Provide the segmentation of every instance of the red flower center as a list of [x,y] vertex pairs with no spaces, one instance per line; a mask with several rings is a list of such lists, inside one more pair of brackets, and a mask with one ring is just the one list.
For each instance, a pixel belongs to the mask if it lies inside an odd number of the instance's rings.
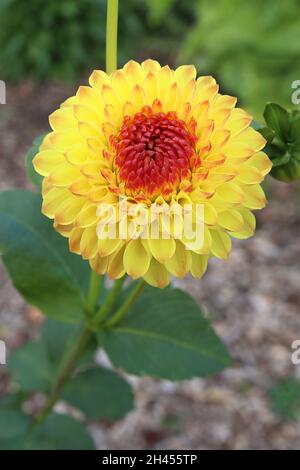
[[116,151],[115,163],[118,171],[120,181],[125,183],[125,188],[137,192],[150,195],[162,193],[167,194],[174,190],[183,178],[187,178],[190,173],[191,167],[196,156],[195,151],[195,144],[196,140],[195,131],[196,123],[192,119],[187,127],[184,121],[178,119],[175,112],[160,113],[154,113],[150,106],[145,106],[140,112],[131,117],[125,116],[119,135],[113,140]]

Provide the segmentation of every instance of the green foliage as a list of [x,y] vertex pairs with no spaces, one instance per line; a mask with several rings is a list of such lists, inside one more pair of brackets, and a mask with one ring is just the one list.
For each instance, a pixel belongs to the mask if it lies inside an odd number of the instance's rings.
[[[121,418],[133,408],[133,394],[130,386],[126,381],[113,371],[97,366],[94,361],[94,357],[97,343],[92,339],[78,364],[77,372],[66,386],[62,399],[83,412],[86,417],[93,419],[108,419],[113,420]],[[77,325],[63,323],[52,320],[47,320],[43,327],[40,340],[27,343],[9,357],[7,368],[13,378],[14,383],[24,392],[39,392],[49,393],[57,377],[61,367],[79,335],[80,329]],[[11,397],[3,406],[14,407],[18,402]]]
[[29,430],[30,426],[30,419],[19,411],[8,409],[0,409],[0,450],[17,450],[22,448]]
[[52,413],[41,426],[34,428],[33,432],[26,436],[26,439],[23,445],[26,450],[94,450],[94,445],[92,439],[85,427],[84,423],[75,420],[69,416]]
[[84,412],[87,417],[93,419],[107,419],[111,420],[123,418],[133,407],[133,394],[131,388],[128,383],[113,371],[100,367],[93,367],[77,374],[66,387],[62,398],[70,404]]
[[40,214],[41,201],[40,196],[36,195],[29,191],[23,190],[12,190],[0,193],[0,251],[5,265],[15,286],[28,302],[40,308],[45,314],[63,321],[79,321],[82,317],[85,304],[85,295],[89,278],[89,265],[79,257],[69,252],[66,241],[54,231],[51,222]]
[[85,427],[84,423],[77,421],[70,417],[65,415],[59,415],[54,413],[50,414],[41,426],[36,427],[31,419],[19,411],[10,409],[4,410],[0,409],[0,450],[94,450],[94,445],[92,439]]
[[271,402],[272,409],[280,416],[292,420],[298,420],[300,416],[300,382],[292,377],[275,385],[270,389],[269,394]]
[[296,111],[290,112],[279,105],[275,103],[268,103],[264,112],[264,117],[267,127],[258,129],[268,142],[264,150],[272,161],[273,167],[270,174],[276,179],[286,182],[291,182],[300,179],[300,111]]
[[186,293],[177,289],[171,289],[164,291],[149,288],[135,303],[128,314],[118,325],[111,329],[101,330],[98,335],[100,343],[105,349],[114,365],[123,369],[129,373],[142,376],[149,375],[174,380],[182,380],[197,376],[205,377],[219,372],[231,363],[226,349],[212,329],[209,323],[204,317],[196,302]]
[[[7,370],[11,373],[14,381],[22,391],[32,392],[36,391],[49,392],[58,373],[61,365],[72,347],[79,333],[80,329],[78,325],[58,322],[50,319],[45,322],[43,327],[41,337],[39,341],[29,342],[10,355],[7,366]],[[93,355],[95,348],[95,342],[89,348],[81,359],[81,364],[90,364],[93,360]]]
[[[2,79],[17,81],[29,78],[40,79],[74,79],[87,70],[104,67],[105,54],[106,0],[63,0],[46,2],[42,0],[5,0],[0,3],[0,75]],[[176,7],[171,15],[166,15],[161,31],[157,26],[156,21],[157,13],[148,20],[147,13],[147,3],[139,0],[121,0],[119,8],[119,43],[118,54],[120,65],[137,55],[143,55],[147,51],[152,54],[156,51],[166,53],[177,48],[190,23],[193,2],[183,2],[176,0]],[[168,12],[164,7],[164,1],[156,2],[161,15]]]
[[45,346],[42,342],[28,342],[16,352],[10,356],[7,367],[8,371],[12,373],[14,381],[23,391],[37,391],[48,392],[50,389],[54,379],[56,370],[55,365],[49,360]]
[[199,75],[207,74],[216,76],[227,93],[237,95],[248,108],[259,117],[266,101],[276,100],[284,104],[290,103],[292,90],[290,85],[300,74],[300,62],[298,40],[300,24],[298,0],[254,0],[250,1],[230,0],[198,0],[197,23],[183,43],[179,60],[197,64]]

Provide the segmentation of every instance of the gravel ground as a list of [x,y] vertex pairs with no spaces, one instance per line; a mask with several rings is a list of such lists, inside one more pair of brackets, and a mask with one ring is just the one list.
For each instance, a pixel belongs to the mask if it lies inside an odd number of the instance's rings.
[[[299,266],[300,254],[300,190],[295,186],[288,186],[269,181],[266,188],[271,203],[258,216],[258,229],[255,237],[247,241],[235,241],[229,261],[212,260],[207,274],[201,282],[188,278],[178,283],[192,294],[211,318],[217,331],[229,348],[233,358],[233,366],[215,378],[207,380],[197,379],[176,384],[166,381],[128,377],[136,391],[136,409],[123,420],[113,424],[101,422],[93,423],[90,428],[99,448],[104,449],[164,448],[173,449],[300,449],[300,423],[281,420],[271,410],[266,391],[272,383],[291,375],[300,376],[300,368],[291,363],[291,343],[296,339],[300,339],[300,270]],[[47,129],[47,115],[66,97],[72,93],[73,86],[47,85],[33,86],[27,84],[8,89],[7,105],[0,107],[1,160],[0,171],[0,189],[26,186],[23,164],[23,155],[35,136]],[[6,340],[9,352],[37,333],[39,328],[39,313],[27,306],[13,288],[2,267],[0,267],[0,335]],[[0,386],[2,390],[8,385],[2,371]],[[108,361],[101,353],[100,360]]]

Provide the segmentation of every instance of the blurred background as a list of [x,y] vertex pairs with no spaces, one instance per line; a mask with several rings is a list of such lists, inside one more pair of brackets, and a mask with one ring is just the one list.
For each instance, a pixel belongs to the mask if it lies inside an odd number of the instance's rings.
[[[90,426],[99,448],[234,449],[300,449],[300,366],[293,365],[291,343],[300,337],[300,185],[279,183],[269,178],[264,186],[270,203],[258,216],[258,234],[250,241],[235,241],[231,257],[227,262],[212,260],[207,276],[200,282],[188,278],[180,283],[203,305],[220,335],[231,351],[234,363],[232,368],[210,380],[197,379],[179,384],[151,379],[130,378],[137,391],[136,410],[118,423],[98,422]],[[275,101],[292,109],[298,108],[291,103],[292,81],[300,79],[300,0],[214,0],[120,0],[119,33],[119,66],[131,58],[141,60],[150,57],[173,66],[184,63],[195,63],[199,75],[214,75],[220,83],[222,92],[239,96],[239,105],[246,108],[259,121],[267,101]],[[81,84],[85,84],[91,70],[104,67],[106,0],[0,0],[0,79],[6,82],[6,105],[0,105],[0,189],[15,187],[29,187],[24,170],[24,157],[34,137],[48,130],[48,115]],[[42,318],[39,312],[25,304],[12,287],[2,266],[0,266],[0,337],[6,340],[8,351],[15,350],[25,341],[38,335]],[[9,387],[9,378],[5,374],[5,368],[0,365],[0,395]]]

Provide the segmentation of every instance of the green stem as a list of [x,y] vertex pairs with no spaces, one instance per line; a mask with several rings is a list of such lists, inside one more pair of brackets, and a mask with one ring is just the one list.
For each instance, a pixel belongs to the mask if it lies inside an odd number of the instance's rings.
[[98,311],[93,318],[93,326],[94,326],[96,330],[97,328],[110,312],[114,306],[117,300],[122,288],[124,282],[127,276],[123,276],[123,277],[115,281],[113,286],[107,295],[107,296],[104,301],[104,302]]
[[44,407],[36,417],[35,422],[36,424],[40,424],[46,419],[48,415],[52,410],[54,406],[59,398],[62,390],[71,377],[75,368],[78,359],[82,353],[85,349],[91,337],[92,333],[89,329],[85,328],[82,332],[70,353],[66,359],[48,398],[48,399]]
[[115,325],[121,321],[123,317],[124,317],[131,306],[139,296],[143,289],[145,285],[145,281],[141,280],[132,290],[130,294],[123,304],[116,312],[112,317],[111,319],[106,322],[105,326],[110,327],[114,326]]
[[90,283],[89,290],[87,298],[86,306],[86,310],[88,315],[92,315],[97,304],[98,299],[104,282],[104,276],[98,276],[92,269],[90,277]]
[[109,74],[116,70],[117,66],[117,40],[118,18],[118,0],[107,0],[107,10],[106,33],[106,72]]

